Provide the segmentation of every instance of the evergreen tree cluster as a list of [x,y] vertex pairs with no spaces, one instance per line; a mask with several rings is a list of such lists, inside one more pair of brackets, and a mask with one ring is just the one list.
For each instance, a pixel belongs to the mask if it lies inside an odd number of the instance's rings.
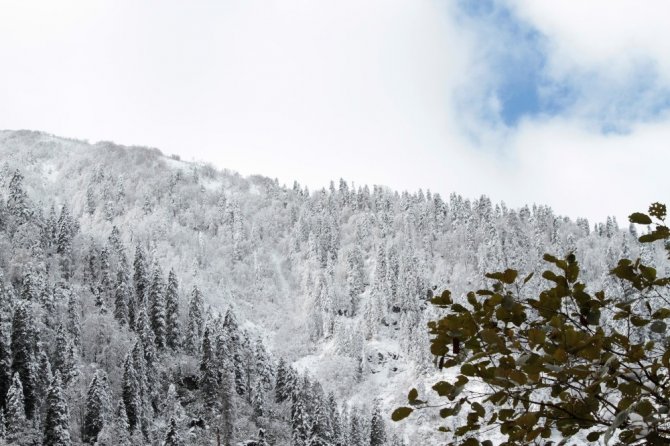
[[[403,371],[416,371],[418,381],[432,366],[427,323],[440,315],[429,303],[435,290],[452,289],[456,297],[485,285],[484,272],[510,267],[539,278],[543,252],[574,252],[580,260],[582,278],[610,294],[622,286],[607,274],[619,258],[663,259],[663,250],[638,244],[634,226],[622,231],[613,217],[594,225],[585,219],[569,220],[540,205],[511,209],[484,196],[471,201],[455,194],[445,197],[429,191],[397,192],[378,186],[354,185],[343,180],[312,192],[296,183],[289,188],[262,176],[243,178],[235,173],[170,159],[154,149],[126,148],[104,142],[93,145],[34,132],[0,132],[0,364],[0,399],[7,425],[12,416],[5,405],[16,376],[21,383],[26,423],[19,422],[22,437],[43,441],[50,387],[58,374],[70,415],[69,432],[73,443],[96,437],[99,444],[140,444],[148,439],[164,442],[170,429],[187,445],[213,441],[216,430],[224,442],[231,431],[236,441],[262,436],[268,444],[288,444],[294,435],[290,413],[295,395],[280,363],[288,371],[297,360],[321,358],[325,361],[306,361],[312,374],[343,400],[368,401],[367,406],[339,411],[344,436],[370,443],[374,397],[380,396],[381,417],[393,407],[391,386]],[[109,399],[106,410],[87,410],[88,391],[98,376],[91,400]],[[304,416],[310,432],[323,424],[309,408]],[[530,294],[541,291],[541,281],[533,279],[525,286]],[[181,409],[165,407],[169,390]],[[431,443],[419,431],[412,440]],[[92,430],[82,427],[89,413],[91,422]],[[398,443],[389,430],[385,442]]]

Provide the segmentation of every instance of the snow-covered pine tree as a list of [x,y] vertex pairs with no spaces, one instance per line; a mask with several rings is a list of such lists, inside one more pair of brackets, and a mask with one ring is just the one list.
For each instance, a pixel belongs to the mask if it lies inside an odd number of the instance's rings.
[[68,405],[62,387],[60,373],[56,372],[48,392],[46,416],[44,426],[44,431],[43,446],[69,446],[72,444],[69,430],[69,422],[70,418]]
[[383,414],[382,415],[379,401],[375,401],[373,408],[370,427],[370,446],[385,446],[387,443],[386,431]]
[[69,212],[68,206],[62,205],[61,212],[57,223],[58,231],[58,236],[56,242],[56,251],[60,256],[60,264],[62,273],[65,280],[69,280],[71,278],[73,270],[72,243],[76,230],[75,223]]
[[36,404],[35,385],[36,386],[34,373],[35,367],[33,355],[33,341],[32,332],[34,328],[34,321],[30,311],[26,303],[21,300],[16,306],[12,323],[11,347],[12,357],[12,371],[18,374],[21,380],[22,388],[22,392],[24,396],[25,412],[27,418],[31,420],[34,414]]
[[177,424],[174,418],[171,418],[169,424],[168,430],[165,436],[165,439],[162,446],[184,446],[184,442],[179,432]]
[[5,331],[5,324],[1,322],[4,317],[0,317],[0,411],[5,408],[5,403],[8,391],[12,382],[12,367],[11,369],[12,361],[12,356],[10,350],[10,342]]
[[269,446],[269,444],[267,441],[266,437],[265,430],[261,428],[259,431],[258,436],[258,440],[256,441],[256,445],[259,446]]
[[143,248],[138,244],[136,247],[133,265],[134,271],[133,276],[133,280],[135,291],[135,301],[139,307],[144,303],[145,303],[149,285],[145,255]]
[[57,331],[55,341],[55,348],[53,356],[53,369],[54,373],[59,372],[62,380],[63,385],[68,386],[78,373],[76,369],[76,366],[72,342],[62,323],[60,324]]
[[106,383],[106,378],[101,370],[97,370],[89,386],[86,399],[85,408],[84,420],[82,432],[82,439],[84,442],[94,444],[97,440],[99,434],[105,426],[110,417],[108,412],[109,410],[110,399]]
[[100,282],[99,284],[99,288],[105,297],[106,302],[111,294],[113,288],[112,281],[112,276],[110,262],[110,255],[109,248],[105,245],[100,251],[100,255],[99,260],[100,264],[99,271],[100,272],[99,277]]
[[114,412],[104,426],[97,438],[97,446],[131,446],[130,429],[127,417],[125,403],[120,399],[117,404]]
[[4,410],[0,410],[0,444],[5,440],[7,435],[5,418],[4,414]]
[[[53,374],[49,358],[46,351],[39,344],[37,364],[37,368],[35,372],[36,378],[37,407],[43,407],[46,401],[46,397],[48,394],[48,389],[53,379]],[[44,415],[41,412],[40,415]]]
[[391,441],[390,446],[406,446],[406,444],[404,440],[400,435],[396,434],[394,434]]
[[303,396],[300,391],[296,389],[293,392],[291,396],[291,410],[292,446],[309,446],[308,442],[310,438],[311,428],[311,424],[307,410],[306,410]]
[[86,212],[91,216],[95,213],[97,202],[94,189],[93,184],[89,183],[87,187],[86,194]]
[[221,407],[220,411],[221,415],[221,432],[226,445],[232,445],[234,440],[234,432],[236,416],[235,395],[235,387],[234,374],[230,360],[225,360],[223,364],[221,383]]
[[277,403],[281,403],[287,399],[291,395],[287,390],[288,372],[288,367],[283,357],[281,357],[278,364],[277,371],[277,375],[275,387],[275,400]]
[[27,429],[28,425],[24,403],[24,396],[23,387],[18,373],[14,373],[11,385],[8,392],[5,407],[5,419],[7,430],[7,439],[10,443],[19,439],[22,433]]
[[175,350],[181,346],[181,336],[179,318],[179,286],[177,277],[173,269],[171,269],[168,276],[168,283],[166,293],[166,343],[168,347]]
[[67,326],[67,330],[73,343],[77,347],[81,347],[81,308],[78,295],[71,289],[67,288],[67,318],[66,322]]
[[[131,292],[130,283],[127,260],[125,253],[121,252],[119,258],[119,264],[117,274],[114,296],[114,317],[121,326],[129,325],[132,329],[134,326],[136,312],[135,311],[134,300]],[[132,304],[132,313],[131,311]]]
[[208,325],[204,331],[201,351],[202,353],[200,364],[200,388],[202,389],[203,399],[206,407],[211,410],[215,408],[219,402],[219,392],[218,373],[216,369],[216,363],[210,335],[210,328]]
[[332,433],[332,442],[333,446],[345,446],[345,444],[343,436],[342,421],[337,401],[333,392],[330,392],[328,396],[327,402],[328,416],[330,420],[330,424]]
[[141,379],[135,367],[132,352],[128,352],[124,364],[124,371],[122,381],[122,397],[128,424],[128,428],[130,432],[141,428],[143,404],[142,403],[142,396]]
[[359,246],[355,245],[352,250],[350,250],[347,256],[347,287],[349,296],[352,315],[356,314],[359,309],[359,296],[365,289],[366,281],[367,281],[363,256]]
[[248,369],[246,366],[245,356],[250,353],[244,349],[242,342],[242,337],[235,315],[230,308],[226,313],[223,325],[223,339],[227,346],[228,353],[232,361],[235,383],[235,389],[238,395],[242,396],[248,394]]
[[368,442],[366,437],[365,428],[363,424],[363,421],[358,411],[353,408],[350,413],[350,446],[367,446]]
[[272,360],[269,356],[261,339],[260,338],[256,340],[255,349],[255,371],[259,384],[262,385],[265,391],[271,391],[274,385],[274,367],[272,363]]
[[31,213],[27,195],[23,187],[23,176],[19,170],[16,170],[11,179],[9,185],[9,195],[7,199],[7,211],[21,222],[26,221],[31,217]]
[[190,352],[195,353],[199,350],[201,343],[202,333],[204,321],[204,300],[202,294],[196,285],[194,287],[191,294],[191,299],[189,304],[188,321],[188,326],[186,336],[186,347]]
[[165,286],[162,275],[162,271],[159,265],[155,262],[154,266],[149,291],[149,304],[151,327],[154,333],[156,348],[163,349],[166,345],[166,305]]
[[257,383],[251,390],[251,403],[253,410],[253,415],[255,419],[262,418],[267,415],[265,405],[265,394],[264,389],[261,383]]
[[147,314],[146,308],[143,304],[139,309],[137,317],[135,330],[141,342],[141,346],[143,351],[143,355],[148,363],[153,364],[157,355],[156,348],[155,337],[151,327],[149,318]]

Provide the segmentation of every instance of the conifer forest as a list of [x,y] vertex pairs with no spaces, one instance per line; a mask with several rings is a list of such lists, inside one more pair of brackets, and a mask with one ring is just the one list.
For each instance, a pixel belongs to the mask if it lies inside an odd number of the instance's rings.
[[[360,186],[338,178],[322,190],[310,190],[297,183],[286,185],[262,176],[246,177],[202,163],[186,162],[155,149],[79,141],[31,131],[1,131],[0,142],[0,444],[62,446],[76,445],[377,446],[445,445],[447,437],[437,429],[440,415],[426,410],[401,423],[392,422],[391,415],[413,387],[422,396],[445,374],[435,363],[428,323],[441,317],[445,310],[430,303],[447,288],[461,304],[467,291],[488,287],[487,273],[512,268],[528,279],[525,288],[536,295],[545,288],[543,256],[546,252],[561,257],[571,253],[579,260],[581,277],[592,291],[603,290],[606,295],[621,295],[626,285],[609,273],[621,258],[640,258],[657,266],[659,275],[670,272],[664,246],[639,243],[636,226],[610,217],[604,223],[563,217],[540,203],[515,209],[482,197],[441,196],[428,190],[394,191],[382,186]],[[447,420],[454,428],[468,415],[464,413]]]

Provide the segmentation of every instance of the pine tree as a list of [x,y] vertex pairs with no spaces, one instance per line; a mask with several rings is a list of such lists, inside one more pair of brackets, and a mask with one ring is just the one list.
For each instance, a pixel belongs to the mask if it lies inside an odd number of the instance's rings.
[[166,420],[173,418],[178,421],[183,419],[185,416],[185,412],[177,392],[175,384],[170,384],[168,388],[167,394],[165,398],[162,413]]
[[124,365],[124,372],[122,380],[122,396],[130,432],[136,429],[141,429],[142,413],[142,393],[140,378],[134,364],[132,353],[128,353]]
[[166,314],[165,310],[166,306],[165,288],[160,267],[156,264],[154,267],[149,293],[150,317],[151,327],[153,331],[157,348],[162,350],[166,345]]
[[132,318],[131,317],[130,304],[132,299],[129,278],[127,260],[124,253],[121,253],[119,261],[119,266],[117,273],[116,286],[114,296],[114,317],[121,326],[129,325],[131,328],[134,327],[135,313],[133,305]]
[[7,436],[6,424],[5,420],[4,411],[0,409],[0,444],[2,444],[6,438]]
[[27,305],[23,302],[19,302],[16,306],[12,323],[11,349],[12,355],[12,371],[18,374],[21,380],[22,390],[24,396],[25,412],[28,419],[31,420],[35,411],[36,401],[33,351],[32,340],[33,342],[32,330],[34,326],[33,320]]
[[283,357],[281,357],[278,364],[277,371],[277,375],[275,387],[275,402],[280,403],[284,401],[290,396],[290,392],[287,391],[288,368]]
[[98,435],[97,440],[97,446],[131,446],[130,431],[124,401],[119,400],[113,415],[110,421],[106,423],[102,430]]
[[222,373],[221,394],[221,407],[220,412],[222,416],[222,432],[226,445],[232,445],[234,438],[234,423],[236,418],[234,394],[234,375],[230,361],[224,361]]
[[57,222],[58,230],[58,236],[56,242],[56,251],[60,256],[60,263],[63,276],[67,281],[72,275],[73,266],[72,251],[72,241],[76,231],[75,224],[69,213],[68,207],[64,205],[61,209],[61,213]]
[[214,408],[218,402],[218,384],[217,371],[215,367],[215,361],[214,354],[210,337],[210,328],[206,327],[204,332],[201,351],[202,353],[200,364],[200,386],[203,392],[203,397],[206,407],[210,409]]
[[270,391],[273,387],[274,376],[272,362],[260,338],[256,340],[255,351],[255,373],[257,376],[259,383],[266,391]]
[[92,184],[89,184],[87,188],[86,195],[86,212],[90,215],[92,216],[95,212],[97,203],[96,202],[95,192]]
[[184,446],[184,443],[179,433],[178,427],[176,422],[174,418],[171,418],[170,421],[169,428],[166,434],[163,446]]
[[394,434],[391,441],[391,446],[406,446],[406,444],[402,437],[397,434]]
[[138,302],[136,298],[135,293],[132,288],[130,281],[129,267],[125,253],[121,252],[119,256],[119,267],[117,271],[117,287],[115,295],[115,300],[119,300],[119,305],[120,317],[124,311],[123,304],[125,300],[127,307],[127,322],[129,327],[134,330],[136,329],[136,322],[139,312]]
[[23,186],[23,176],[19,170],[16,170],[11,179],[9,185],[9,195],[7,201],[7,209],[9,213],[18,218],[21,222],[26,221],[32,216],[28,204],[28,198]]
[[150,323],[145,306],[140,306],[138,314],[135,329],[140,340],[146,361],[151,364],[155,363],[156,355],[156,348],[155,337],[150,325]]
[[48,392],[46,418],[45,420],[43,446],[68,446],[72,445],[69,430],[69,411],[66,399],[63,393],[61,380],[59,372],[56,373]]
[[258,439],[256,443],[257,446],[269,446],[269,444],[266,439],[266,437],[265,430],[261,428],[259,431],[258,435]]
[[10,442],[17,440],[23,431],[27,428],[26,413],[24,403],[24,398],[23,387],[18,373],[14,373],[11,385],[7,394],[7,398],[5,407],[5,411],[7,431],[7,438]]
[[363,423],[357,411],[353,410],[350,415],[350,441],[351,446],[365,446],[367,442],[365,433]]
[[328,408],[328,415],[330,419],[330,422],[332,434],[332,444],[335,446],[343,446],[345,445],[343,436],[342,423],[337,402],[335,396],[332,391],[328,396],[327,406]]
[[252,392],[251,404],[252,404],[254,418],[261,418],[266,416],[265,401],[265,395],[263,390],[263,386],[259,383],[253,387]]
[[70,291],[68,295],[67,318],[67,328],[71,338],[75,346],[80,347],[81,345],[81,311],[78,296],[74,292]]
[[111,293],[113,289],[112,280],[110,261],[110,255],[108,247],[104,246],[101,250],[99,259],[100,265],[100,281],[99,288],[104,296],[106,301]]
[[360,295],[365,289],[366,278],[365,273],[363,256],[359,246],[355,245],[354,249],[350,251],[347,257],[347,283],[349,295],[351,302],[352,314],[355,314],[358,308],[358,300]]
[[307,413],[302,396],[299,392],[295,391],[291,397],[292,404],[291,405],[291,417],[292,439],[292,446],[309,446],[308,441],[310,437],[311,426],[308,413]]
[[[108,238],[108,243],[112,248],[114,253],[120,258],[121,256],[125,257],[125,252],[121,238],[120,232],[117,226],[113,226],[109,237]],[[126,263],[127,265],[127,258]]]
[[40,286],[40,281],[37,273],[32,263],[29,263],[22,277],[20,294],[22,299],[26,301],[30,301],[34,302],[38,301],[41,293]]
[[12,356],[10,350],[10,343],[5,331],[4,323],[0,322],[0,413],[5,407],[5,403],[8,391],[12,382],[12,367],[11,369],[12,361]]
[[313,401],[312,408],[310,412],[312,422],[311,425],[309,446],[331,446],[333,434],[326,408],[323,403],[322,399],[317,395],[312,395]]
[[174,350],[180,347],[181,340],[179,317],[179,304],[178,281],[175,273],[173,269],[171,269],[168,278],[168,284],[166,294],[166,342],[167,346]]
[[106,379],[103,371],[97,370],[89,386],[85,406],[85,411],[82,435],[83,442],[94,444],[97,440],[99,434],[104,427],[108,419],[109,401],[110,401],[106,386]]
[[145,302],[149,284],[146,269],[146,263],[144,251],[140,245],[138,245],[135,252],[135,256],[133,264],[134,270],[133,281],[135,289],[135,301],[137,302],[138,306]]
[[75,358],[72,342],[69,338],[62,324],[58,328],[56,335],[53,362],[53,367],[54,373],[59,372],[64,385],[67,386],[78,374],[76,369]]
[[232,360],[232,365],[234,373],[235,383],[235,389],[238,395],[242,396],[248,394],[248,376],[249,368],[245,362],[245,357],[249,352],[244,349],[237,321],[233,312],[229,308],[224,319],[224,332],[223,337],[227,346],[228,355]]
[[39,350],[36,374],[36,385],[37,407],[42,407],[45,402],[49,387],[53,379],[53,375],[51,365],[47,353],[40,346]]
[[377,401],[374,406],[371,420],[370,431],[370,446],[385,446],[387,441],[385,426],[383,418],[381,411],[379,402]]
[[200,346],[201,342],[204,318],[204,301],[201,293],[197,286],[194,286],[190,303],[189,302],[188,324],[188,328],[186,337],[187,347],[190,352],[197,352]]

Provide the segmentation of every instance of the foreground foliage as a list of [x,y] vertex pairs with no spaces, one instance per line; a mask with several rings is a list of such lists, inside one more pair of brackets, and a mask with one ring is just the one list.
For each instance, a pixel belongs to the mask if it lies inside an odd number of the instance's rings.
[[[491,445],[493,441],[484,439],[502,435],[508,444],[551,443],[559,438],[609,442],[615,438],[623,444],[670,444],[670,344],[667,337],[670,306],[665,294],[670,283],[670,277],[659,277],[655,268],[638,260],[622,259],[611,272],[624,284],[622,295],[607,296],[602,291],[591,293],[580,279],[580,267],[573,253],[562,259],[546,254],[543,259],[552,266],[541,275],[550,285],[536,296],[527,296],[523,289],[533,275],[522,278],[512,269],[485,275],[494,282],[490,287],[467,294],[467,306],[455,302],[448,290],[431,300],[433,304],[448,311],[446,316],[429,323],[432,353],[439,368],[456,371],[454,380],[437,382],[432,389],[447,402],[438,406],[440,416],[450,422],[438,429],[452,434],[451,445]],[[649,225],[650,231],[638,239],[643,243],[668,240],[670,232],[665,224],[666,206],[655,202],[646,213],[635,213],[630,216],[631,223]],[[396,421],[407,418],[414,410],[436,406],[420,399],[415,388],[408,394],[409,406],[396,409],[391,417]]]

